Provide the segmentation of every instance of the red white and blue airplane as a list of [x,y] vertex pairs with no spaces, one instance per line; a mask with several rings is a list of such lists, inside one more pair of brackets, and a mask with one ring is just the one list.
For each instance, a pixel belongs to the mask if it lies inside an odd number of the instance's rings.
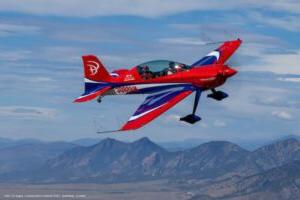
[[149,94],[144,101],[130,118],[126,124],[122,128],[116,131],[124,131],[137,129],[145,125],[162,114],[195,91],[195,98],[192,113],[179,119],[182,121],[193,124],[202,119],[195,114],[201,93],[208,90],[212,92],[206,96],[219,101],[229,96],[224,92],[215,89],[223,84],[227,79],[237,73],[237,71],[224,64],[238,48],[242,42],[239,38],[236,40],[228,41],[224,42],[221,46],[204,57],[191,65],[187,65],[182,63],[166,60],[156,60],[143,63],[136,66],[130,69],[120,69],[109,73],[97,57],[93,55],[88,55],[82,56],[84,68],[84,72],[85,92],[73,102],[85,102],[97,98],[97,102],[101,102],[102,97],[108,95]]

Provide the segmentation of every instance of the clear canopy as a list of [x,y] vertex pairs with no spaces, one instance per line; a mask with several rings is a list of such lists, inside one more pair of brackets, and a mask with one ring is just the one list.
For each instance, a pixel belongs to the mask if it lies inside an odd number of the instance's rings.
[[170,75],[179,72],[184,71],[191,68],[191,67],[182,63],[172,61],[164,60],[154,60],[156,61],[151,61],[144,63],[141,64],[137,66],[137,69],[139,73],[143,79],[150,79],[159,77],[164,76]]

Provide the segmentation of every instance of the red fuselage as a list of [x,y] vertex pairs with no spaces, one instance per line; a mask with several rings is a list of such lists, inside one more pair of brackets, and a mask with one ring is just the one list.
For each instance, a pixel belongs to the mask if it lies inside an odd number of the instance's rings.
[[[120,84],[120,87],[116,87],[117,90],[125,86],[123,85],[126,84],[126,88],[131,85],[149,84],[154,85],[158,85],[162,84],[164,85],[169,83],[172,84],[177,83],[186,84],[190,84],[194,86],[199,87],[205,90],[215,88],[225,83],[226,79],[232,76],[238,72],[226,65],[213,64],[215,65],[211,65],[196,67],[183,71],[161,77],[154,78],[146,80],[141,77],[137,70],[137,67],[135,67],[130,70],[120,70],[114,71],[120,76],[111,78],[110,82],[116,84],[116,85]],[[125,91],[120,94],[126,94],[127,92]],[[129,89],[128,93],[130,94],[132,91]]]

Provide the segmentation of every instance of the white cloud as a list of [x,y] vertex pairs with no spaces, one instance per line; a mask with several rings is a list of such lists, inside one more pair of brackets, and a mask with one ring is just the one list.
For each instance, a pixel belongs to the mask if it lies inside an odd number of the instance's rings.
[[285,111],[274,111],[273,110],[272,115],[278,118],[286,120],[290,120],[293,119],[292,115],[289,113]]
[[39,32],[40,30],[40,28],[36,26],[26,25],[13,24],[5,23],[0,23],[0,36],[17,35],[31,34],[35,34]]
[[33,84],[40,83],[46,83],[53,82],[54,80],[53,78],[45,76],[31,76],[29,79],[26,75],[22,74],[15,75],[11,74],[5,74],[7,75],[2,75],[0,78],[0,82],[6,83],[10,81],[19,82],[24,86],[25,83],[35,83]]
[[7,50],[1,49],[0,52],[0,60],[3,61],[14,61],[25,60],[29,58],[32,54],[33,53],[29,50]]
[[275,27],[283,29],[290,31],[298,32],[300,31],[300,27],[299,20],[300,16],[298,15],[292,15],[277,17],[272,16],[272,17],[264,15],[258,12],[250,12],[249,17],[259,22],[260,23],[269,25]]
[[203,128],[208,128],[208,124],[204,122],[200,122],[200,126]]
[[296,78],[278,78],[279,81],[291,82],[300,83],[300,78],[298,77]]
[[36,52],[36,56],[37,55],[42,59],[48,61],[54,61],[70,63],[81,63],[81,57],[84,53],[83,49],[78,47],[66,46],[49,46],[47,47],[41,48],[39,52]]
[[183,45],[202,45],[206,44],[206,42],[198,38],[183,37],[179,37],[177,38],[164,38],[157,40],[160,42],[166,44]]
[[1,106],[0,109],[0,116],[8,117],[12,117],[22,119],[52,119],[57,115],[57,111],[54,109],[40,107],[20,106]]
[[238,2],[233,0],[223,1],[213,0],[209,1],[199,0],[189,0],[183,1],[177,0],[146,0],[142,1],[138,0],[117,0],[113,1],[107,0],[91,0],[88,2],[81,0],[46,0],[42,1],[38,0],[27,0],[23,2],[16,0],[12,0],[8,1],[0,1],[0,11],[12,11],[28,13],[32,14],[45,15],[70,16],[88,17],[95,16],[127,15],[131,15],[149,17],[153,17],[197,10],[233,10],[243,8],[260,8],[265,7],[272,10],[283,11],[295,13],[300,13],[300,5],[298,1],[288,0],[283,1],[277,0],[271,2],[267,0],[240,1]]
[[176,114],[169,114],[171,115],[167,115],[164,120],[165,123],[174,122],[178,122],[180,118],[180,116]]
[[49,82],[53,81],[53,79],[49,77],[39,76],[41,77],[37,77],[32,80],[34,82]]
[[260,60],[260,64],[256,66],[251,67],[252,70],[263,71],[269,71],[280,74],[300,74],[300,64],[299,66],[300,51],[299,51],[295,53],[275,54],[267,54],[261,55]]
[[214,126],[219,127],[224,127],[228,125],[223,121],[219,120],[215,120],[213,124]]

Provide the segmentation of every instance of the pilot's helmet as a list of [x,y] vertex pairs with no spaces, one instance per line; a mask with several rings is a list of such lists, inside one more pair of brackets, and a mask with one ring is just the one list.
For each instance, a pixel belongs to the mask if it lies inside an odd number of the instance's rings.
[[149,71],[149,67],[146,65],[144,65],[143,68],[144,71]]
[[170,63],[169,61],[169,66],[171,69],[174,68],[175,64],[175,62],[171,61]]

